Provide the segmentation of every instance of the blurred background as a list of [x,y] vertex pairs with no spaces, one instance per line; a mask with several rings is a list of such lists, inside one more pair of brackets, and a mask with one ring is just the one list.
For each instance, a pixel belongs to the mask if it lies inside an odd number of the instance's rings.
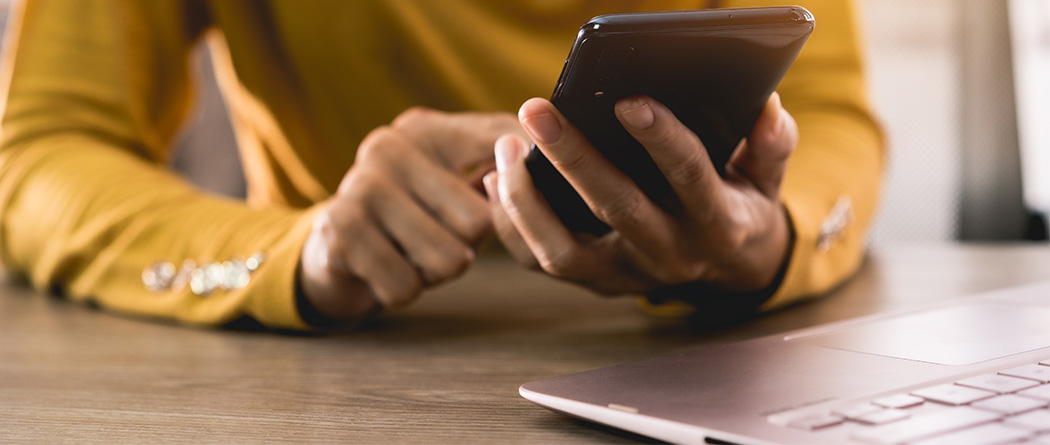
[[859,15],[864,31],[871,99],[888,135],[890,158],[879,215],[869,238],[872,244],[920,241],[1046,239],[1046,217],[1050,195],[1050,40],[1050,0],[860,0]]
[[[879,214],[869,238],[872,245],[960,240],[965,241],[1047,240],[1046,216],[1050,208],[1050,0],[858,0],[858,12],[863,34],[871,100],[887,134],[890,157]],[[212,75],[207,49],[203,44],[194,58],[200,86],[195,111],[176,144],[171,164],[203,189],[232,196],[244,196],[245,187],[234,139],[218,88]],[[4,23],[10,0],[0,0]]]

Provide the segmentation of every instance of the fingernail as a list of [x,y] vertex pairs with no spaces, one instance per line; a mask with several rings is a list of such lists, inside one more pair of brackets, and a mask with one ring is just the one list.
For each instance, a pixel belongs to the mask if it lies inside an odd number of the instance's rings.
[[785,123],[784,115],[785,111],[782,105],[781,99],[778,92],[774,92],[771,99],[774,104],[776,112],[775,123],[774,127],[776,134],[782,133]]
[[496,184],[497,172],[493,171],[485,175],[482,179],[483,185],[485,189],[487,196],[491,199],[498,199],[498,195],[496,189]]
[[497,167],[497,171],[501,173],[506,172],[510,167],[521,155],[520,147],[514,137],[509,135],[506,135],[499,138],[495,144],[495,155]]
[[560,138],[562,131],[560,124],[555,117],[550,111],[545,111],[529,117],[521,119],[522,124],[530,134],[534,140],[541,143],[548,144],[557,142]]
[[654,124],[655,117],[652,110],[644,99],[636,98],[630,98],[621,102],[621,111],[620,115],[624,124],[635,129],[645,130]]

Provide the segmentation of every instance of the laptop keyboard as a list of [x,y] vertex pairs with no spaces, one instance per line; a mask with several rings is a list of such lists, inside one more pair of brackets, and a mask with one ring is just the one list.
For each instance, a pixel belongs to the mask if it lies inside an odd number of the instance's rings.
[[791,421],[788,426],[801,429],[822,431],[847,425],[855,425],[851,437],[856,440],[876,444],[1001,444],[1024,443],[1050,444],[1050,359],[1036,364],[1029,364],[1000,371],[876,399],[864,403],[838,408],[830,412]]

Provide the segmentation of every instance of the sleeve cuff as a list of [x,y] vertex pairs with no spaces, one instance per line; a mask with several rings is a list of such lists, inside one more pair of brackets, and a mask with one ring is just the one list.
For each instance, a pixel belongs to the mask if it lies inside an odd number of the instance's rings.
[[305,330],[311,328],[300,313],[296,291],[297,270],[303,245],[312,228],[314,218],[319,207],[315,206],[302,213],[286,235],[273,245],[267,253],[267,263],[262,266],[269,269],[260,274],[244,291],[251,297],[246,308],[247,314],[262,324],[271,328]]

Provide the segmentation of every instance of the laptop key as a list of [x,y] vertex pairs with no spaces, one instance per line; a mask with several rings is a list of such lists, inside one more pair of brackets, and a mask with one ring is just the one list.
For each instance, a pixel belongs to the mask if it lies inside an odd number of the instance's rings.
[[1012,393],[1021,390],[1037,386],[1039,383],[1031,380],[995,374],[987,374],[958,381],[956,384],[995,392],[1001,394]]
[[972,388],[951,384],[943,384],[911,392],[911,395],[919,396],[925,399],[947,404],[952,405],[964,405],[975,401],[993,397],[996,393],[979,389]]
[[1050,432],[1050,410],[1042,409],[1033,411],[1004,419],[1004,423],[1009,426],[1032,430],[1039,432]]
[[1037,387],[1024,390],[1017,393],[1017,394],[1028,397],[1036,398],[1044,400],[1050,400],[1050,384],[1045,384]]
[[880,398],[873,401],[874,404],[887,408],[897,408],[895,409],[908,408],[918,406],[924,403],[924,399],[923,398],[906,394],[897,394],[897,395]]
[[833,414],[838,415],[850,420],[854,420],[862,416],[883,410],[883,408],[869,403],[865,403],[836,409],[832,411]]
[[1004,395],[971,403],[972,407],[994,411],[1008,415],[1012,415],[1044,407],[1050,405],[1050,401],[1041,400],[1010,394],[1012,395]]
[[1030,365],[1026,365],[999,372],[1002,375],[1017,377],[1038,381],[1042,383],[1046,383],[1050,382],[1050,366],[1044,366],[1032,364]]
[[956,445],[960,444],[983,445],[992,445],[1009,443],[1013,443],[1033,436],[1032,432],[1007,427],[997,423],[991,423],[920,441],[915,443],[915,445]]
[[911,442],[928,438],[937,435],[979,425],[997,420],[1001,417],[996,413],[963,406],[943,410],[915,417],[890,424],[876,427],[855,433],[853,438],[866,442],[880,444],[898,444]]
[[788,423],[788,426],[806,430],[814,430],[828,427],[840,424],[844,422],[845,418],[841,416],[833,414],[822,414],[794,420]]
[[857,417],[855,421],[871,425],[880,425],[905,419],[911,416],[911,413],[907,411],[899,409],[884,409]]

